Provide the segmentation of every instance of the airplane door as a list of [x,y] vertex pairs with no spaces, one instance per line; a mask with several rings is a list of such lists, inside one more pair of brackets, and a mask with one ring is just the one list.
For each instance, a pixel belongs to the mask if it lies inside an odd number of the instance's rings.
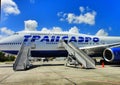
[[31,49],[35,49],[36,48],[36,44],[32,42],[31,45]]

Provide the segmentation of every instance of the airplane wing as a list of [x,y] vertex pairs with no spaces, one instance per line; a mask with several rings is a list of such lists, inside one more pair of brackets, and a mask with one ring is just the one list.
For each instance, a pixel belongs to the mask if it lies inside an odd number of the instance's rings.
[[116,47],[120,46],[120,42],[116,43],[110,44],[101,45],[91,46],[84,47],[80,47],[78,48],[82,50],[90,56],[93,57],[97,57],[95,56],[99,57],[103,56],[103,53],[106,48],[115,47]]
[[120,41],[119,43],[115,43],[102,45],[91,46],[83,47],[79,47],[79,49],[85,49],[98,48],[104,48],[116,46],[120,46]]

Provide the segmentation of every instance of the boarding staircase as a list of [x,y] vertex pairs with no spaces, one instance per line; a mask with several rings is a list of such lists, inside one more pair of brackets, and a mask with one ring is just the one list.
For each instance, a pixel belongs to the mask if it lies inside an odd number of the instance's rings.
[[70,42],[68,43],[64,41],[61,41],[61,45],[68,51],[68,57],[70,57],[75,58],[78,63],[83,65],[82,66],[82,67],[87,69],[88,68],[95,68],[95,61],[90,57],[83,51],[74,45],[74,43]]
[[29,68],[30,66],[29,58],[31,55],[31,50],[30,52],[31,48],[31,44],[26,42],[26,44],[24,41],[23,43],[20,50],[19,50],[15,63],[13,65],[13,70],[17,71],[21,70],[25,70]]

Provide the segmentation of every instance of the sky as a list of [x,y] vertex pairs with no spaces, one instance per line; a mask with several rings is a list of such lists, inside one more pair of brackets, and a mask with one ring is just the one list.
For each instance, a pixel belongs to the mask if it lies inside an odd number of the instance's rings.
[[37,30],[46,32],[47,31],[58,31],[58,32],[62,31],[66,31],[78,33],[79,32],[80,33],[93,35],[104,36],[120,36],[120,4],[119,6],[120,0],[75,0],[1,0],[1,12],[0,31],[0,38],[2,38],[8,35],[10,35],[18,31],[28,30],[30,31]]

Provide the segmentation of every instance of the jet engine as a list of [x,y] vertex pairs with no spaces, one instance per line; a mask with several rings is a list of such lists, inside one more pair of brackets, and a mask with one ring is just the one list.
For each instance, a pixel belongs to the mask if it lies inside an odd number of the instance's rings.
[[120,61],[120,47],[113,47],[109,48],[106,48],[103,53],[103,58],[108,62],[113,62]]

